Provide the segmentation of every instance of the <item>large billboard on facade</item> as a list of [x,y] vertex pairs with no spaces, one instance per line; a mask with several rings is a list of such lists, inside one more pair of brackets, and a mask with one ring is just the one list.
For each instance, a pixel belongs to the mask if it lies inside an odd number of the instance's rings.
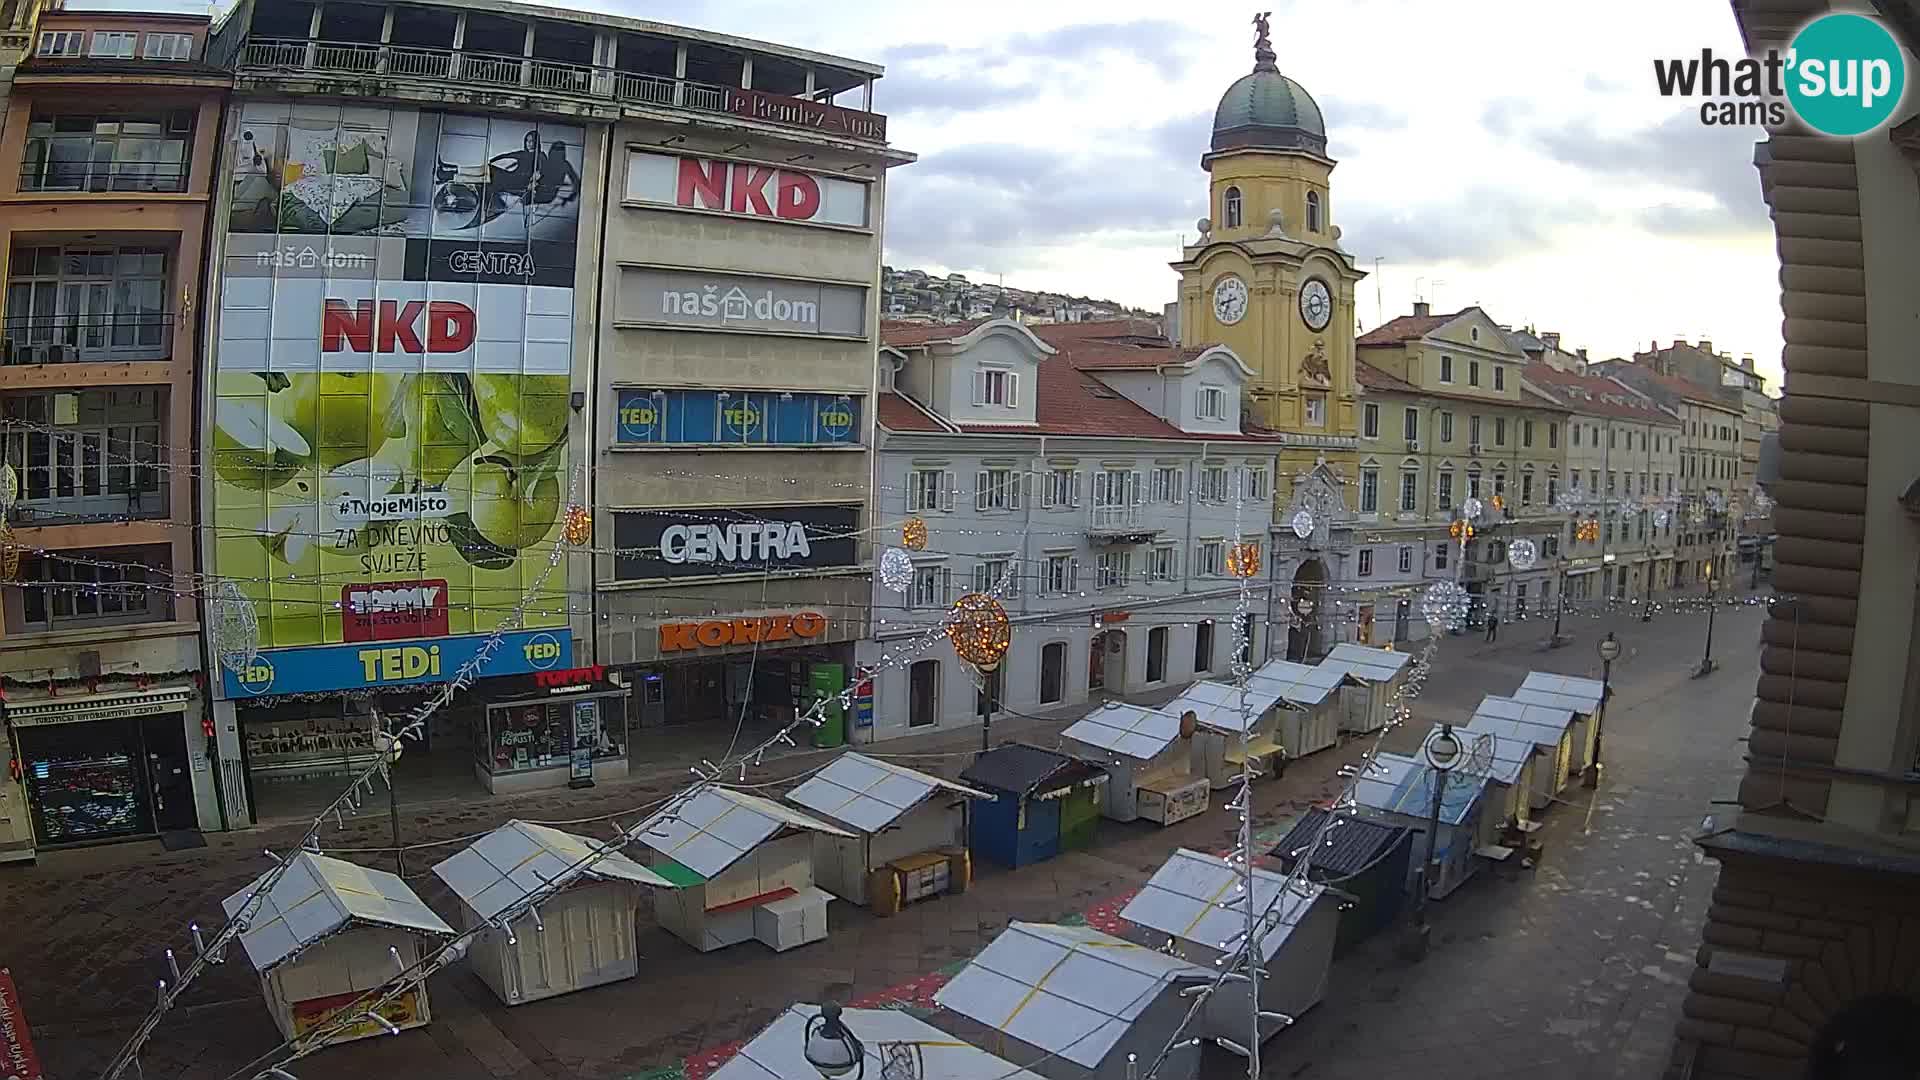
[[[255,601],[265,649],[491,632],[512,614],[548,566],[569,488],[568,436],[574,280],[585,147],[580,127],[408,109],[255,102],[246,105],[232,134],[230,231],[223,256],[215,408],[210,430],[217,573]],[[565,569],[554,572],[527,608],[526,628],[567,626]]]

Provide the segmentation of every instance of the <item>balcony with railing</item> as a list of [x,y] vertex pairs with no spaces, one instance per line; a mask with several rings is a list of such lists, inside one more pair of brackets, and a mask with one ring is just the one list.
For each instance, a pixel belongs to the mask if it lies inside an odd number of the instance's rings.
[[41,527],[161,519],[169,515],[165,436],[166,391],[156,386],[10,394],[0,399],[0,458],[12,471],[17,493],[6,519],[17,527]]
[[[863,65],[705,35],[670,36],[654,26],[629,30],[601,23],[594,25],[465,9],[457,19],[454,9],[422,4],[382,4],[333,0],[318,6],[304,0],[289,0],[255,10],[238,61],[240,82],[258,85],[305,79],[357,84],[348,92],[403,99],[416,92],[441,101],[447,83],[551,99],[556,112],[583,111],[606,105],[673,109],[748,118],[871,143],[885,143],[885,117],[871,112],[871,86],[878,70]],[[861,107],[849,109],[838,102],[842,94]]]
[[1088,529],[1090,540],[1097,544],[1136,544],[1149,542],[1164,530],[1147,519],[1144,506],[1137,502],[1107,504],[1097,504],[1092,508]]

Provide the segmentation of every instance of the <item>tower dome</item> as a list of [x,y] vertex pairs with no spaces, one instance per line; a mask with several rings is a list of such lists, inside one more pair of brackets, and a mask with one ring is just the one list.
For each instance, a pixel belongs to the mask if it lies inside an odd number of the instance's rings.
[[1221,98],[1214,119],[1211,143],[1212,152],[1240,149],[1302,150],[1325,156],[1327,131],[1320,108],[1303,86],[1279,72],[1264,16],[1255,19],[1257,34],[1254,71],[1235,81]]

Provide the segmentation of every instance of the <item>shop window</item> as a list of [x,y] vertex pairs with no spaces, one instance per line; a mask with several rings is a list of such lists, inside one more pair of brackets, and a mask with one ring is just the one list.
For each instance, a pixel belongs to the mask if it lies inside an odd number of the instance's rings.
[[1195,641],[1194,672],[1198,674],[1212,671],[1214,662],[1214,635],[1215,625],[1213,621],[1207,620],[1196,624]]
[[1060,703],[1064,695],[1064,677],[1067,645],[1063,642],[1052,642],[1042,648],[1038,701],[1043,705]]
[[939,694],[941,675],[941,665],[938,659],[929,659],[916,662],[909,668],[909,727],[933,726],[938,720]]
[[1166,678],[1167,656],[1169,628],[1163,626],[1151,629],[1148,636],[1147,671],[1146,680],[1150,683],[1163,682]]
[[623,759],[626,755],[624,717],[617,700],[590,699],[552,702],[494,705],[487,710],[488,736],[483,764],[492,774],[569,767],[573,750],[580,740],[591,742],[594,760]]

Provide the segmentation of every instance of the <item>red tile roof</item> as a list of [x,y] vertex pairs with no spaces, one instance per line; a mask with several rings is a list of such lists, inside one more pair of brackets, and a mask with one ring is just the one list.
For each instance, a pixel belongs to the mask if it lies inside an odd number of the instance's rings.
[[1382,392],[1397,393],[1492,406],[1506,405],[1566,411],[1566,407],[1559,402],[1535,392],[1522,384],[1520,401],[1516,402],[1449,391],[1422,389],[1362,360],[1356,364],[1356,378],[1363,388]]
[[883,392],[877,396],[877,417],[879,424],[891,431],[936,433],[949,430],[917,405],[898,393]]
[[1442,314],[1399,316],[1356,338],[1356,346],[1393,345],[1425,336],[1464,313],[1464,309],[1457,312]]
[[1362,386],[1370,389],[1411,394],[1422,393],[1418,388],[1379,368],[1362,361],[1356,364],[1356,380]]
[[931,324],[927,323],[883,321],[881,325],[882,343],[887,346],[908,347],[934,342],[955,340],[992,320],[979,319],[964,322]]
[[1647,365],[1617,359],[1597,362],[1588,370],[1607,377],[1617,376],[1632,385],[1634,380],[1640,380],[1687,400],[1713,405],[1724,410],[1740,412],[1740,408],[1716,394],[1715,389],[1697,384],[1686,379],[1661,373]]
[[1522,373],[1523,380],[1575,412],[1648,422],[1675,424],[1677,420],[1669,414],[1647,403],[1632,390],[1609,378],[1559,371],[1542,362],[1527,364]]
[[1051,345],[1060,341],[1102,339],[1124,340],[1140,343],[1165,342],[1165,336],[1160,323],[1151,319],[1127,317],[1116,319],[1094,320],[1078,322],[1060,322],[1031,325],[1027,327]]

